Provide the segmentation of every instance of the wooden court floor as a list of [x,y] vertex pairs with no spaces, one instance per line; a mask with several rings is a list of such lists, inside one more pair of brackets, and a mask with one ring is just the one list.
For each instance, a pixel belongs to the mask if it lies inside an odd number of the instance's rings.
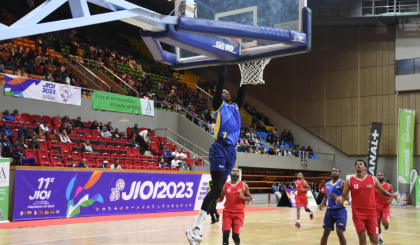
[[[10,229],[0,229],[0,244],[174,244],[189,244],[185,237],[185,230],[190,227],[195,220],[195,216],[173,217],[88,223],[65,225]],[[323,231],[322,224],[325,211],[315,210],[312,222],[306,213],[302,213],[301,223],[302,227],[298,229],[294,227],[296,212],[294,208],[278,208],[273,204],[254,204],[253,207],[272,208],[272,211],[249,212],[245,214],[245,224],[241,234],[241,244],[246,245],[262,244],[271,245],[300,245],[319,244],[320,239]],[[392,207],[390,229],[382,233],[386,245],[420,244],[420,209],[412,208]],[[200,244],[222,244],[221,223],[211,225],[209,216],[203,228],[204,241]],[[349,217],[345,236],[349,245],[358,244],[357,236],[351,218],[351,210],[348,210]],[[336,235],[332,232],[328,244],[339,244]]]

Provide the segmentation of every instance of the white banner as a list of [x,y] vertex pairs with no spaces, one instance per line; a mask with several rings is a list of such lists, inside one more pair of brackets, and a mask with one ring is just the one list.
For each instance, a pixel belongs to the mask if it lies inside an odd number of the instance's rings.
[[[194,210],[200,210],[204,199],[206,195],[206,190],[208,182],[211,180],[211,175],[209,174],[203,174],[201,178],[200,184],[198,188],[195,204]],[[217,204],[216,208],[219,209],[223,209],[225,200],[223,200],[223,202]]]
[[8,219],[9,197],[9,193],[10,171],[10,162],[9,158],[0,158],[0,223],[9,222]]
[[62,84],[39,80],[36,79],[19,77],[11,75],[5,75],[5,95],[20,97],[53,102],[81,106],[81,88]]
[[142,112],[142,115],[150,116],[154,116],[154,101],[152,100],[144,99],[140,99]]

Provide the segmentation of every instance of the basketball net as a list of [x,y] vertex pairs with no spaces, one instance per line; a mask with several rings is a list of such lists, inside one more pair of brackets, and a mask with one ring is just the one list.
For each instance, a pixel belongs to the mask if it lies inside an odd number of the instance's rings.
[[269,63],[271,59],[261,59],[263,60],[252,61],[247,63],[239,64],[238,65],[240,69],[241,75],[241,81],[240,86],[250,84],[254,85],[261,84],[265,84],[265,82],[263,79],[263,73],[265,66]]

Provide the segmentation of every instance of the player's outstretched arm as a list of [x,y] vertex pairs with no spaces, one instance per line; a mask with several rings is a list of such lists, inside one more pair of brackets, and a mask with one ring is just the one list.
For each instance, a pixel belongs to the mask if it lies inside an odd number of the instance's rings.
[[236,103],[239,109],[242,107],[244,100],[246,92],[246,85],[242,85],[242,86],[238,88],[237,94],[233,102],[234,103]]
[[252,197],[250,193],[248,185],[245,183],[244,182],[245,193],[240,192],[239,196],[246,201],[252,201]]
[[344,184],[344,186],[342,196],[337,197],[336,202],[338,204],[343,203],[346,199],[347,201],[349,197],[348,197],[350,186],[350,180],[346,180]]
[[391,193],[382,188],[382,186],[379,181],[376,177],[372,176],[374,179],[375,184],[375,188],[380,194],[386,198],[392,199],[393,198],[397,200],[398,196],[396,193]]
[[222,95],[225,84],[226,79],[227,75],[227,67],[225,66],[220,66],[219,71],[219,79],[217,84],[215,93],[213,97],[212,104],[213,110],[218,110],[221,106],[223,102]]

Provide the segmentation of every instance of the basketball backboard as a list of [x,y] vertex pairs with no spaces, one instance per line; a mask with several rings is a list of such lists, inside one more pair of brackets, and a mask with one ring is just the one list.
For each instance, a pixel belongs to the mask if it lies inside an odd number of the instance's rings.
[[[302,10],[306,5],[306,0],[216,0],[194,0],[196,7],[195,14],[196,18],[209,20],[231,22],[242,24],[257,26],[292,30],[298,32],[302,32]],[[240,57],[263,52],[274,51],[286,48],[291,46],[290,44],[278,43],[262,40],[254,40],[235,38],[224,36],[224,38],[234,42],[240,44]],[[193,53],[193,52],[177,48],[177,63],[196,61],[208,59],[206,56]],[[175,9],[180,5],[181,0],[175,1]]]

